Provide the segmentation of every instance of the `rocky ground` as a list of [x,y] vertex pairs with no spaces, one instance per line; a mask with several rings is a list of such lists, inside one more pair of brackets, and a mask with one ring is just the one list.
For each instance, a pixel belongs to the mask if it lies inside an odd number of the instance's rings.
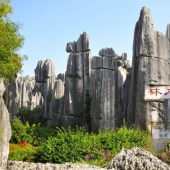
[[170,170],[170,167],[165,163],[160,160],[147,151],[144,150],[136,147],[133,148],[128,150],[129,149],[122,149],[120,153],[114,157],[110,163],[106,168],[102,168],[86,164],[76,164],[72,163],[58,164],[52,164],[48,163],[44,164],[40,163],[32,163],[17,161],[8,161],[8,163],[7,170],[88,170],[137,170]]

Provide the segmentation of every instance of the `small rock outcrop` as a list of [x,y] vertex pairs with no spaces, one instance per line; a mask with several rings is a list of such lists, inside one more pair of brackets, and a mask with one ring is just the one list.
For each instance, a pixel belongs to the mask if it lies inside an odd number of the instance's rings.
[[135,147],[134,148],[127,150],[129,149],[122,149],[121,152],[114,157],[111,162],[108,166],[107,169],[111,169],[113,168],[117,170],[122,170],[120,169],[129,170],[127,169],[136,170],[170,170],[170,167],[165,163],[161,161],[161,160],[154,156],[150,153],[149,152],[139,148]]
[[11,135],[11,128],[9,118],[9,114],[3,99],[2,97],[5,90],[5,88],[2,78],[0,81],[0,170],[4,170],[6,169],[8,156],[9,150],[9,142]]

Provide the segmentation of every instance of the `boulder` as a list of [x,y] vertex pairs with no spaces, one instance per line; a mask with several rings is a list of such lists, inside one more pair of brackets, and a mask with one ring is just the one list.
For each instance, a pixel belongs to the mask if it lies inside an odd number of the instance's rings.
[[152,170],[169,170],[170,168],[167,164],[161,161],[161,160],[154,156],[150,153],[149,152],[144,150],[137,147],[135,147],[131,149],[125,149],[123,148],[120,152],[120,153],[115,156],[112,160],[110,164],[108,165],[107,169],[123,169],[128,170],[126,169],[137,170],[145,170],[143,169]]

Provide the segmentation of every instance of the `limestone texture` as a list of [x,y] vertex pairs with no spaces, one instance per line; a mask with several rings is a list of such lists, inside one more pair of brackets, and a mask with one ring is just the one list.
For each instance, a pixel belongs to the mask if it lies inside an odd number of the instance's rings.
[[139,148],[135,147],[131,149],[125,149],[123,148],[120,152],[120,153],[115,156],[112,160],[110,164],[108,165],[107,169],[111,169],[113,168],[117,170],[123,169],[126,170],[130,170],[128,169],[135,170],[169,170],[170,168],[167,164],[161,161],[161,160],[154,156],[150,153],[149,152]]
[[[36,170],[34,169],[39,170],[105,170],[105,168],[101,168],[94,166],[86,164],[77,164],[79,163],[75,164],[71,163],[59,164],[52,164],[48,163],[44,164],[40,163],[32,163],[17,161],[8,161],[8,165],[7,170],[21,170],[25,169],[30,170]],[[114,170],[113,168],[112,170]]]
[[153,114],[155,114],[159,117],[153,122],[162,122],[163,124],[167,123],[164,115],[170,115],[166,111],[167,109],[164,103],[165,101],[161,99],[159,100],[154,100],[148,101],[144,100],[145,94],[145,86],[147,85],[153,88],[156,86],[166,86],[170,85],[170,73],[169,66],[170,56],[169,49],[170,51],[169,32],[169,24],[167,27],[167,31],[165,36],[160,32],[154,30],[151,14],[149,8],[143,7],[141,11],[139,19],[136,24],[135,28],[133,46],[133,57],[131,75],[131,86],[129,104],[127,116],[127,120],[128,120],[127,124],[131,124],[135,123],[136,126],[140,127],[140,129],[152,128],[151,125]]
[[9,113],[7,109],[3,99],[2,97],[5,90],[5,88],[2,78],[0,81],[0,170],[5,170],[7,165],[7,162],[9,150],[9,142],[11,135],[11,128],[9,118]]
[[[68,59],[67,65],[67,69],[65,75],[65,87],[63,103],[63,111],[61,115],[61,126],[65,127],[66,129],[69,125],[70,126],[74,128],[77,126],[83,126],[84,112],[84,105],[85,93],[89,88],[89,83],[91,72],[91,54],[89,44],[89,38],[88,34],[85,32],[81,34],[77,41],[77,51],[71,50],[67,50],[65,51],[70,52]],[[74,48],[72,43],[68,43],[70,44],[70,48]],[[68,44],[67,43],[66,50],[68,46]]]
[[[90,80],[90,84],[89,88],[90,90],[91,104],[91,112],[90,110],[91,119],[92,131],[98,132],[96,131],[101,130],[103,130],[107,128],[115,128],[121,126],[124,118],[124,108],[128,108],[126,107],[128,106],[124,107],[125,96],[125,92],[124,88],[127,74],[127,70],[130,66],[130,64],[128,60],[127,59],[127,55],[128,54],[124,53],[120,56],[116,55],[113,49],[114,48],[104,48],[99,51],[100,58],[99,56],[94,56],[92,59],[92,68]],[[127,103],[127,98],[126,101]]]

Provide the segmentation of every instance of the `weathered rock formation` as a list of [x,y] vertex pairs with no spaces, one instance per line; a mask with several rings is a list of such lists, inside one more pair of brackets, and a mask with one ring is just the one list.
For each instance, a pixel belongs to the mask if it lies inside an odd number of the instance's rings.
[[38,89],[38,84],[36,84],[34,79],[32,77],[28,76],[24,77],[21,77],[17,78],[17,77],[14,79],[9,81],[9,89],[6,89],[9,91],[9,95],[8,100],[10,100],[6,102],[9,113],[11,113],[12,119],[17,114],[20,108],[28,108],[33,109],[37,107],[43,107],[43,99],[40,90],[36,90]]
[[170,168],[168,165],[157,158],[147,151],[144,150],[136,147],[133,148],[128,150],[129,149],[122,149],[120,153],[115,156],[107,168],[108,169],[112,169],[112,168],[117,170],[122,169],[129,170],[127,169],[136,170],[169,170]]
[[90,51],[90,47],[89,38],[88,34],[86,32],[82,32],[84,33],[80,35],[77,41],[76,43],[76,41],[67,43],[66,48],[66,52],[71,53],[71,52],[74,53],[89,51]]
[[130,66],[128,59],[127,61],[127,56],[124,52],[121,57],[117,56],[112,48],[107,48],[99,51],[99,55],[101,55],[101,57],[93,57],[92,60],[92,68],[90,80],[90,85],[91,107],[91,117],[92,131],[104,130],[106,128],[111,127],[115,128],[121,125],[123,119],[124,95],[124,85],[126,78],[127,74],[127,70]]
[[146,95],[145,93],[147,89],[147,94],[154,95],[159,93],[157,86],[161,87],[170,86],[170,67],[169,63],[170,59],[170,53],[169,30],[169,26],[168,24],[166,36],[165,36],[160,32],[154,30],[153,25],[152,19],[150,11],[147,7],[143,7],[141,11],[139,19],[136,25],[134,34],[133,51],[133,58],[131,80],[131,96],[129,105],[128,118],[128,124],[134,123],[142,129],[146,129],[148,126],[151,130],[151,122],[159,122],[164,124],[166,121],[170,119],[168,112],[166,112],[168,106],[164,107],[167,100],[161,99],[146,99]]
[[[64,105],[63,112],[61,118],[61,125],[66,128],[69,126],[74,127],[76,127],[76,125],[81,126],[83,125],[84,104],[84,98],[85,92],[89,87],[89,80],[91,69],[91,54],[89,46],[89,39],[88,34],[84,32],[79,38],[76,42],[71,43],[67,43],[66,50],[68,52],[70,52],[67,64],[67,69],[65,75],[65,85],[64,102],[63,107]],[[73,49],[71,50],[68,49]]]
[[61,126],[61,116],[63,112],[64,96],[64,84],[62,80],[61,79],[57,79],[55,82],[54,87],[52,91],[52,97],[51,99],[49,112],[50,114],[50,119],[48,119],[47,124],[49,126],[53,126],[57,125]]
[[11,128],[9,118],[9,114],[7,109],[4,103],[4,101],[2,97],[5,90],[5,88],[2,78],[0,81],[0,170],[4,170],[6,169],[8,156],[9,150],[9,142],[11,135]]

